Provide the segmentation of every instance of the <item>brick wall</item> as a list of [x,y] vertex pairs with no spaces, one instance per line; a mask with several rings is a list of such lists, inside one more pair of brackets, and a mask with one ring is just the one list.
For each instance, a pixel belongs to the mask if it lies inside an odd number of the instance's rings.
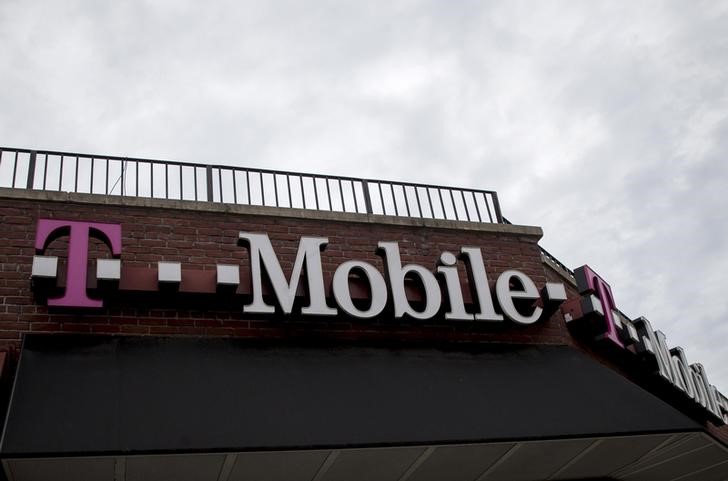
[[[0,346],[16,353],[22,333],[35,331],[152,335],[230,336],[254,338],[326,338],[367,341],[444,343],[467,342],[566,343],[566,330],[557,313],[550,321],[522,327],[509,321],[498,323],[395,320],[385,315],[371,322],[327,318],[319,319],[279,316],[253,316],[243,313],[242,306],[249,301],[240,296],[222,295],[117,292],[106,297],[104,309],[89,312],[50,309],[31,287],[30,277],[37,219],[43,218],[118,223],[122,225],[122,267],[156,269],[156,261],[181,262],[184,270],[213,271],[218,263],[242,265],[242,276],[248,275],[248,249],[237,242],[239,231],[268,233],[286,275],[290,274],[301,236],[329,237],[329,244],[322,255],[325,283],[330,284],[335,268],[348,259],[366,260],[383,272],[383,259],[374,253],[378,241],[398,241],[403,263],[415,263],[433,269],[440,253],[446,250],[456,252],[463,246],[481,247],[491,283],[506,269],[517,269],[527,274],[540,286],[547,280],[537,244],[541,230],[499,225],[475,225],[447,222],[429,224],[405,219],[382,219],[378,222],[354,214],[301,213],[309,218],[289,217],[294,211],[278,209],[234,209],[198,203],[143,201],[144,205],[99,204],[99,197],[75,195],[76,202],[26,198],[0,199],[0,300]],[[59,238],[51,243],[44,254],[66,258],[67,238]],[[89,259],[109,257],[108,249],[101,241],[91,240]],[[463,262],[459,266],[462,284],[468,285]],[[135,199],[128,199],[124,204],[135,204]]]

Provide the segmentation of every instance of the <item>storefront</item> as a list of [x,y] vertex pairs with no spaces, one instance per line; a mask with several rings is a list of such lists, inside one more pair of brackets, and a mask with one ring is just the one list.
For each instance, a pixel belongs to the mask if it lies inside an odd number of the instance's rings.
[[[643,319],[629,319],[619,311],[609,285],[586,266],[571,272],[537,246],[542,229],[505,223],[494,192],[137,160],[3,149],[0,174],[12,164],[12,181],[0,188],[3,245],[0,250],[3,309],[0,313],[7,412],[0,453],[6,477],[11,480],[499,480],[585,479],[719,481],[728,480],[728,400],[710,382],[710,376]],[[48,181],[58,172],[57,189]]]

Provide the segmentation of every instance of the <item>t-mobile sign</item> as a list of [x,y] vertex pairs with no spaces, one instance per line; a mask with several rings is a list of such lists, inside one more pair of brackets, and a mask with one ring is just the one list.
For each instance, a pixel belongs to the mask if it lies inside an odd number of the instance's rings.
[[728,399],[709,383],[706,371],[701,364],[689,364],[681,347],[669,348],[664,334],[653,329],[649,321],[643,317],[630,321],[617,309],[610,285],[588,266],[582,266],[574,271],[578,289],[581,295],[580,304],[581,317],[574,317],[567,312],[566,317],[567,323],[575,328],[585,330],[597,339],[636,355],[653,367],[656,374],[689,399],[709,413],[712,420],[720,425],[728,423]]
[[[516,324],[527,325],[536,323],[567,298],[564,284],[547,282],[540,290],[532,279],[523,272],[513,269],[502,272],[496,279],[494,293],[490,288],[489,278],[480,248],[463,246],[458,253],[442,252],[436,260],[435,272],[421,265],[402,263],[399,246],[396,241],[382,241],[373,246],[374,251],[383,258],[384,272],[380,272],[373,264],[362,260],[345,260],[335,269],[329,293],[325,288],[322,261],[328,241],[327,237],[301,237],[290,278],[286,278],[275,250],[267,234],[241,231],[239,235],[240,244],[247,246],[249,253],[252,302],[242,306],[243,312],[253,314],[294,313],[294,302],[300,285],[306,288],[308,303],[295,313],[304,316],[336,316],[341,314],[360,319],[371,319],[382,315],[388,305],[392,307],[390,317],[426,320],[442,315],[448,321],[502,322],[506,319]],[[100,308],[103,300],[90,298],[87,289],[88,248],[90,236],[98,237],[106,243],[115,257],[121,256],[121,227],[115,224],[40,219],[35,244],[37,254],[42,254],[52,239],[65,235],[69,235],[68,266],[65,292],[60,296],[47,299],[50,306],[82,308]],[[369,296],[365,303],[352,299],[350,282],[355,278],[366,283]],[[469,307],[465,305],[458,267],[462,263],[469,274],[472,303]],[[407,296],[406,279],[413,280],[420,286],[421,300],[413,304]],[[269,282],[272,296],[264,296],[264,278]],[[34,268],[34,275],[41,276],[41,268]],[[237,273],[237,266],[230,266]],[[39,263],[42,256],[36,256]]]

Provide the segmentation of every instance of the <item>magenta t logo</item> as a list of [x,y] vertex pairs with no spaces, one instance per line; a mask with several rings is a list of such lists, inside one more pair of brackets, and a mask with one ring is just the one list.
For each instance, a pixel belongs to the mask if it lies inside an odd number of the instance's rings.
[[62,296],[48,299],[48,306],[79,307],[103,307],[103,301],[89,298],[86,291],[89,237],[93,236],[105,242],[109,247],[113,256],[118,257],[121,253],[121,224],[112,224],[44,219],[39,219],[37,228],[35,245],[36,253],[41,254],[52,240],[66,234],[70,236],[69,242],[66,281],[66,289]]
[[603,331],[602,338],[609,340],[620,347],[625,347],[619,336],[613,312],[616,307],[610,285],[605,281],[588,266],[585,265],[575,270],[575,275],[578,289],[581,294],[594,293],[600,302],[604,315],[605,326],[600,326]]

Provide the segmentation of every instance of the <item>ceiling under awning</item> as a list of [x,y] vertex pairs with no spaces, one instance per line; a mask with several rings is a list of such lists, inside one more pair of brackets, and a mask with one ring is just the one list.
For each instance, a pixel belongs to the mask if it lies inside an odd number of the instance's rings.
[[671,434],[479,444],[314,450],[195,454],[10,459],[3,462],[9,479],[16,481],[200,481],[512,481],[610,479],[630,481],[725,481],[728,477],[728,451],[709,436],[697,433]]
[[165,338],[58,335],[28,335],[25,339],[0,451],[7,475],[13,481],[74,479],[131,481],[140,479],[253,480],[486,480],[611,478],[630,480],[723,480],[728,477],[728,452],[698,424],[658,398],[568,346],[482,346],[470,350],[314,345],[261,344],[228,339]]

